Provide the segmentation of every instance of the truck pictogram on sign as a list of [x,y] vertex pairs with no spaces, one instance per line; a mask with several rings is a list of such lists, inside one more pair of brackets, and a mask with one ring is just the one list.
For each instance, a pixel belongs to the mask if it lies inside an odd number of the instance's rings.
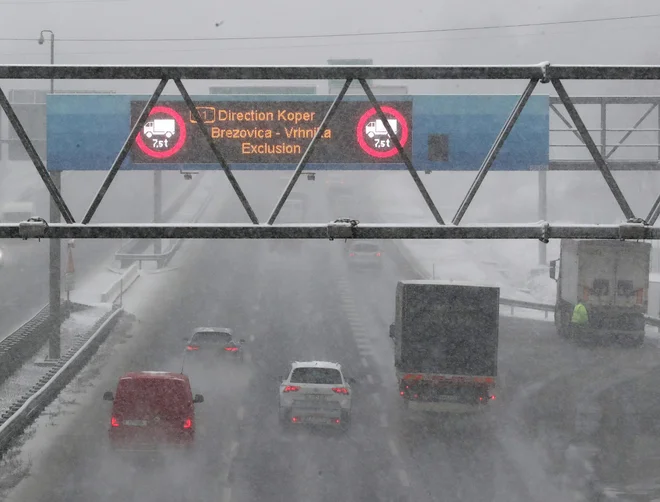
[[[365,127],[365,132],[368,137],[373,139],[376,136],[384,136],[389,137],[389,134],[386,129],[382,120],[378,119],[377,120],[368,122]],[[398,120],[394,119],[388,119],[389,124],[395,134],[398,134]]]
[[176,133],[176,123],[174,119],[155,119],[146,123],[143,128],[143,132],[146,137],[150,138],[153,136],[164,136],[169,139]]

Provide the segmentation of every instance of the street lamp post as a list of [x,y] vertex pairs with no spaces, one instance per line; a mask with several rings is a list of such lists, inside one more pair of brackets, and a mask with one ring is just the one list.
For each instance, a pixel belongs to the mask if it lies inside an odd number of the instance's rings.
[[[51,35],[50,52],[50,64],[53,65],[54,63],[54,56],[55,54],[54,49],[55,37],[54,33],[50,30],[42,30],[39,37],[38,42],[42,46],[45,42],[44,33],[48,33]],[[54,80],[55,79],[51,78],[50,83],[50,93],[53,94],[54,92]]]
[[[50,239],[49,244],[49,293],[50,315],[53,325],[49,339],[49,354],[48,359],[53,360],[58,360],[61,354],[60,339],[61,313],[61,244],[60,239]],[[39,37],[38,42],[42,46],[45,42],[44,33],[50,33],[50,64],[54,65],[55,55],[54,49],[55,37],[54,32],[50,30],[42,30]],[[59,209],[51,196],[50,211],[50,221],[53,223],[60,223],[61,219],[61,215]],[[54,171],[49,174],[53,182],[58,191],[61,193],[61,171]],[[54,94],[54,79],[50,79],[50,95]]]

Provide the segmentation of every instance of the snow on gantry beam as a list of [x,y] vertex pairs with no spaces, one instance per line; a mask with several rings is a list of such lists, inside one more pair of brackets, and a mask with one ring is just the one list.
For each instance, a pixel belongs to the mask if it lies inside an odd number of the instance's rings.
[[345,226],[336,223],[257,225],[243,224],[53,224],[34,222],[23,222],[19,224],[0,224],[0,238],[77,238],[81,239],[112,238],[146,239],[161,238],[184,239],[351,239],[529,239],[547,241],[553,238],[660,240],[660,227],[653,227],[639,223],[615,225],[553,225],[545,223],[510,225],[432,225],[360,224]]
[[598,80],[660,80],[660,66],[630,65],[626,66],[566,65],[553,65],[545,63],[525,65],[476,66],[472,65],[444,66],[419,65],[415,66],[314,66],[255,66],[251,65],[233,66],[117,65],[0,65],[0,79],[178,79],[219,80],[223,79],[274,80],[377,79],[519,79],[523,80],[540,79],[544,82],[549,78],[559,79]]

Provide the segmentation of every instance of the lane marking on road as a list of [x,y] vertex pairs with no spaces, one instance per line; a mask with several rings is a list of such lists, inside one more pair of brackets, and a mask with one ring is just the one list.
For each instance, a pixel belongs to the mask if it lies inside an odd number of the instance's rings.
[[399,469],[398,472],[399,478],[402,485],[406,488],[410,486],[410,482],[407,473],[404,469]]
[[393,439],[389,439],[388,444],[390,450],[392,455],[393,456],[398,458],[399,457],[399,453],[396,445]]
[[374,382],[373,376],[371,374],[367,374],[366,377],[367,380],[369,384],[373,384]]
[[367,362],[366,358],[362,357],[361,359],[361,363],[365,368],[369,367],[368,360]]
[[239,444],[237,441],[233,441],[230,448],[230,459],[233,459],[235,456],[238,450]]
[[381,427],[387,428],[388,426],[387,414],[383,413],[380,416],[380,423]]
[[364,328],[362,323],[353,322],[349,322],[354,333],[356,337],[361,337],[369,339],[371,338],[367,332]]
[[245,414],[245,410],[243,406],[239,406],[237,410],[237,417],[239,421],[243,420]]

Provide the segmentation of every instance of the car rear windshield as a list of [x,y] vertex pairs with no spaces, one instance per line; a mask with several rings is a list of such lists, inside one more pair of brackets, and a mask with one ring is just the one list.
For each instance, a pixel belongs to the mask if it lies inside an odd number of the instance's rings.
[[354,244],[353,249],[358,252],[376,252],[380,249],[377,245],[369,243],[360,243],[355,245]]
[[293,370],[290,381],[292,383],[315,384],[342,385],[342,380],[340,371],[330,368],[297,368]]
[[186,411],[192,401],[185,381],[176,379],[148,378],[131,378],[120,380],[116,391],[115,405],[119,411],[138,417],[148,417],[156,414],[177,416]]
[[231,334],[224,332],[197,332],[193,337],[193,342],[200,344],[226,344],[232,340]]

